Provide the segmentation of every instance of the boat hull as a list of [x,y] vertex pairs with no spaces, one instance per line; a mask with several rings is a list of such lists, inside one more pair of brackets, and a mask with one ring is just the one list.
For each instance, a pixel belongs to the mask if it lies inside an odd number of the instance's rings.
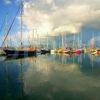
[[36,56],[36,50],[31,51],[25,50],[27,51],[23,50],[4,50],[4,51],[7,57],[8,56],[20,56],[18,57],[23,56]]
[[50,53],[50,50],[48,50],[42,49],[41,51],[41,55],[42,54]]
[[99,55],[100,55],[100,51],[96,53],[98,54]]
[[63,53],[62,47],[61,49],[60,47],[57,51],[57,53]]
[[77,54],[81,54],[82,52],[82,50],[75,50],[76,55]]
[[51,51],[50,49],[50,53],[53,54],[57,53],[57,50],[52,49]]
[[100,55],[100,50],[97,50],[97,54]]

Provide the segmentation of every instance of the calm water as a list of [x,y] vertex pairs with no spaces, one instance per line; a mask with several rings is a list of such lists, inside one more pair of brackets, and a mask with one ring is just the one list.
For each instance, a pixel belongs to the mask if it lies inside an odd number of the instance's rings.
[[68,55],[39,55],[36,57],[27,58],[21,59],[8,59],[4,57],[0,57],[0,100],[100,100],[100,56],[91,56],[88,54],[84,55],[82,55],[71,57],[66,56]]

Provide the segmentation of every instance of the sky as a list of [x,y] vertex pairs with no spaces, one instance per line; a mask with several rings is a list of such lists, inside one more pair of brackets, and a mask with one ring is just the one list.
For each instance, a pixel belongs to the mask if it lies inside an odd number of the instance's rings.
[[[82,38],[85,39],[91,39],[93,35],[99,40],[100,40],[100,8],[99,3],[100,5],[100,0],[23,0],[23,10],[22,14],[23,30],[23,39],[26,40],[28,36],[29,37],[32,37],[33,35],[33,30],[35,35],[42,36],[48,35],[55,36],[61,34],[77,34],[82,33],[84,37]],[[6,20],[4,26],[1,30],[1,37],[3,37],[6,32],[5,30],[7,30],[7,26],[10,26],[13,19],[18,9],[20,2],[20,0],[0,0],[0,24],[2,28],[3,19],[4,20],[6,16]],[[20,12],[17,16],[13,26],[10,33],[11,37],[18,37],[15,39],[20,39]],[[3,39],[4,38],[0,39],[3,40]]]

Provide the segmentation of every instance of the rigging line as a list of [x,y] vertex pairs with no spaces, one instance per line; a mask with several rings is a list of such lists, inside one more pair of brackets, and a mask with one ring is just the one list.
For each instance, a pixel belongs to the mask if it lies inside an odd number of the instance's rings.
[[3,46],[8,35],[11,29],[16,18],[18,13],[19,13],[20,9],[20,6],[11,24],[8,30],[3,42],[2,43],[1,47],[3,47]]
[[7,13],[4,18],[1,25],[0,29],[0,33],[2,31],[3,27],[5,24],[6,18],[8,14],[9,13]]

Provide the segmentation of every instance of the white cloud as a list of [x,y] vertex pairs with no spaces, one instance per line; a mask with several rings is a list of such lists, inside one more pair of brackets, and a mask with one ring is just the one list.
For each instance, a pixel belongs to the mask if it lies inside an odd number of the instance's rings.
[[40,32],[42,34],[48,34],[46,33],[51,32],[52,28],[52,26],[49,20],[49,18],[48,14],[46,14],[35,9],[32,4],[28,3],[25,3],[24,5],[23,20],[24,25],[28,28],[28,30],[32,31],[33,29],[37,29],[39,33]]
[[80,26],[76,25],[74,25],[68,24],[70,25],[65,26],[67,25],[63,26],[61,26],[55,29],[54,30],[54,34],[65,34],[67,33],[65,32],[74,34],[79,32],[80,30]]
[[49,4],[53,3],[53,0],[42,0],[43,2]]
[[7,4],[11,4],[13,2],[10,0],[5,0],[3,1]]
[[39,0],[35,1],[31,0],[26,0],[24,1],[23,16],[23,23],[31,32],[35,27],[38,30],[39,34],[43,35],[48,33],[52,34],[56,33],[56,34],[61,32],[64,33],[76,33],[80,31],[83,26],[90,26],[95,28],[99,28],[100,24],[99,18],[100,16],[100,6],[99,8],[100,1],[98,0],[92,0],[92,3],[91,0],[73,0]]

